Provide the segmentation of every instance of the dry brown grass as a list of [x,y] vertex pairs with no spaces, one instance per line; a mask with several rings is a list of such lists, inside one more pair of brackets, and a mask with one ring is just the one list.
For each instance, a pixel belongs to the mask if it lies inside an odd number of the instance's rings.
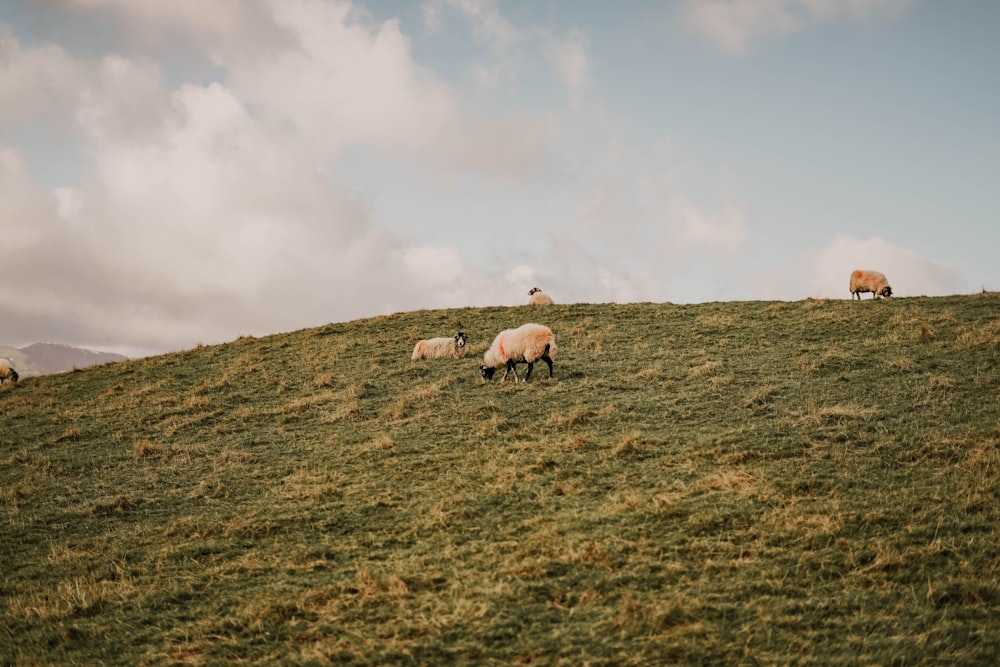
[[818,426],[857,420],[864,421],[870,421],[877,417],[879,413],[878,406],[871,406],[867,407],[854,403],[843,405],[817,405],[810,402],[807,406],[806,411],[802,416],[802,421]]
[[969,327],[962,327],[954,345],[955,349],[961,351],[983,346],[1000,347],[1000,319],[996,319],[991,321]]

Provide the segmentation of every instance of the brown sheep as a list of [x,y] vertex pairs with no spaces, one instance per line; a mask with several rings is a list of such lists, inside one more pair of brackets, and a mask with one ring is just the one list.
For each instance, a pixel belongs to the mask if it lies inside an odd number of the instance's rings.
[[873,299],[880,297],[890,297],[892,294],[892,289],[885,275],[877,271],[865,270],[856,270],[852,272],[850,279],[850,291],[852,294],[852,301],[856,296],[859,301],[861,298],[860,293],[873,292]]

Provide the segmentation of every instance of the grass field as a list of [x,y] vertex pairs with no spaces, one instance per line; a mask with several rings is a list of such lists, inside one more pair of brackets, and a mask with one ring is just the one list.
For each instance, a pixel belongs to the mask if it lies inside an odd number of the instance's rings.
[[[0,391],[0,664],[470,664],[524,665],[767,664],[995,664],[1000,650],[1000,293],[884,300],[551,306],[420,311],[326,326],[31,379]],[[477,372],[481,355],[500,328],[538,320],[554,329],[559,347],[552,380],[540,364],[528,384],[484,383]],[[466,359],[411,362],[409,353],[419,338],[451,335],[460,328],[471,335]]]

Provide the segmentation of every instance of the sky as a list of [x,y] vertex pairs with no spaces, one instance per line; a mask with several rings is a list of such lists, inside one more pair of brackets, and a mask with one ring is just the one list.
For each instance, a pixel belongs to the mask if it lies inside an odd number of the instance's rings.
[[404,311],[523,304],[535,285],[561,303],[847,299],[850,272],[860,267],[885,272],[897,297],[1000,291],[1000,2],[990,0],[335,0],[0,0],[0,344],[58,343],[141,356]]

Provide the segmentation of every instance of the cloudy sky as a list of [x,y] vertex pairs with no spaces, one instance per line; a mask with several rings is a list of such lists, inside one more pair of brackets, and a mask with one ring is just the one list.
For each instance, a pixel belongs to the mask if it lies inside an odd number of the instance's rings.
[[21,346],[44,340],[139,356],[406,310],[525,303],[528,289],[538,285],[560,302],[691,302],[758,299],[846,298],[853,268],[876,268],[888,274],[897,296],[940,295],[1000,289],[1000,1],[983,0],[398,0],[0,0],[0,343]]

